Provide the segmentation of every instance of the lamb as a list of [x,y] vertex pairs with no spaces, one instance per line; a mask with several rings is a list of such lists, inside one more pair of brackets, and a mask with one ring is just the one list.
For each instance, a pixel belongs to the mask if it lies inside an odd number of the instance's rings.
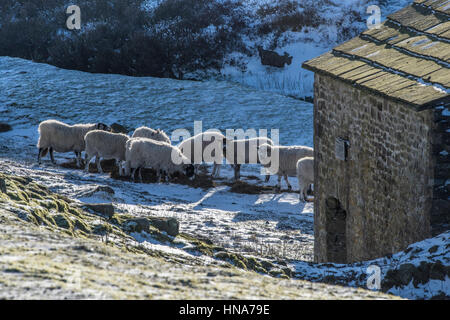
[[139,178],[142,182],[141,168],[151,168],[157,171],[158,183],[161,179],[161,173],[164,172],[170,176],[178,172],[182,172],[188,177],[192,177],[194,174],[194,166],[189,163],[189,159],[183,155],[180,149],[176,147],[166,143],[145,138],[130,138],[126,144],[125,161],[125,175],[129,176],[132,168],[133,170],[131,174],[134,181],[136,169],[139,169]]
[[72,151],[75,153],[77,161],[77,166],[81,168],[81,154],[85,147],[84,137],[89,131],[98,130],[110,131],[110,128],[106,125],[102,123],[92,124],[81,124],[69,125],[56,120],[47,120],[40,123],[38,130],[39,132],[39,139],[37,146],[39,150],[38,159],[38,163],[41,164],[41,157],[46,155],[49,151],[52,163],[56,164],[53,153],[54,151],[63,153]]
[[[224,144],[226,144],[226,137],[219,132],[207,131],[184,140],[177,146],[189,160],[190,158],[190,163],[194,164],[195,172],[197,175],[200,163],[205,162],[213,162],[214,166],[211,174],[214,178],[219,175],[220,170],[223,159],[223,154]],[[221,153],[217,155],[216,154],[217,149]]]
[[306,193],[310,185],[314,183],[314,157],[305,157],[297,161],[296,169],[299,187],[299,200],[305,203],[306,199]]
[[[312,148],[305,146],[272,146],[268,144],[264,144],[259,148],[258,153],[262,163],[263,163],[270,173],[274,174],[278,174],[278,181],[277,188],[280,189],[281,187],[281,177],[284,176],[287,185],[289,190],[293,189],[292,188],[288,180],[288,176],[297,176],[297,163],[299,159],[306,157],[314,157],[314,151]],[[272,158],[278,154],[278,158],[273,168],[270,165]]]
[[130,139],[127,135],[119,133],[114,133],[98,130],[94,130],[87,133],[85,137],[86,165],[84,170],[88,171],[90,162],[92,157],[96,156],[96,164],[99,173],[103,173],[100,162],[100,158],[109,159],[115,159],[119,166],[119,175],[122,176],[122,161],[125,161],[126,142]]
[[154,129],[143,126],[144,127],[137,128],[134,132],[132,138],[146,138],[171,144],[171,140],[170,139],[165,132],[159,129],[156,130]]
[[[239,181],[240,177],[240,168],[242,164],[257,164],[261,163],[258,154],[258,148],[262,145],[266,144],[273,145],[273,141],[269,138],[265,137],[259,137],[255,138],[236,140],[227,140],[226,151],[227,149],[226,156],[227,162],[233,166],[234,172],[234,179]],[[266,175],[266,181],[268,181],[269,175]]]

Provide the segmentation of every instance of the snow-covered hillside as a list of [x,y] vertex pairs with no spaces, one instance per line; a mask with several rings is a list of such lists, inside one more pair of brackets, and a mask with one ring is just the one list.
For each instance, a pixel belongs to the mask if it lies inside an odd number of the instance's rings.
[[[251,32],[244,37],[246,45],[250,48],[253,55],[249,56],[238,52],[233,52],[225,59],[221,73],[225,78],[263,90],[276,92],[301,98],[313,96],[313,73],[301,68],[302,63],[326,52],[341,43],[355,36],[367,28],[367,21],[370,15],[367,10],[370,5],[378,5],[381,10],[381,22],[388,15],[410,4],[413,0],[385,1],[351,0],[341,1],[293,1],[292,9],[295,11],[285,15],[298,17],[298,28],[275,29],[263,35]],[[248,10],[248,19],[250,24],[254,26],[254,31],[259,26],[269,21],[279,19],[281,15],[280,10],[288,1],[247,0],[243,2]],[[268,49],[273,50],[281,55],[285,52],[289,53],[293,58],[291,65],[285,65],[284,69],[262,65],[256,48],[259,44]],[[299,19],[304,12],[314,12],[314,24],[305,24]],[[264,8],[268,11],[273,10],[273,14],[262,17],[257,13],[259,8]]]
[[[120,1],[98,0],[77,0],[83,16],[80,30],[69,31],[66,26],[66,8],[72,2],[63,0],[42,2],[34,0],[21,3],[11,0],[5,0],[0,3],[0,55],[21,57],[58,66],[63,68],[102,73],[114,73],[138,76],[152,76],[185,79],[227,79],[259,89],[302,98],[312,96],[313,74],[301,68],[302,62],[318,55],[355,36],[367,28],[366,21],[370,16],[367,12],[368,5],[380,5],[382,18],[409,4],[412,0],[301,0],[141,0]],[[293,57],[292,63],[281,68],[263,66],[258,55],[257,46],[282,54],[286,52]]]
[[[367,266],[376,265],[381,268],[381,286],[383,290],[407,298],[449,297],[450,240],[448,232],[409,247],[406,251],[371,261],[347,265],[313,264],[313,203],[299,203],[296,192],[243,194],[234,192],[227,182],[231,182],[232,172],[226,165],[215,186],[207,188],[195,188],[172,183],[142,184],[112,179],[106,174],[100,175],[51,165],[47,158],[41,167],[37,165],[37,125],[43,119],[54,118],[68,123],[87,122],[121,123],[131,130],[141,125],[164,128],[168,133],[177,128],[192,129],[194,120],[203,120],[204,129],[217,128],[221,130],[232,128],[280,129],[280,143],[285,145],[298,144],[312,145],[312,105],[289,97],[222,81],[184,81],[154,78],[138,78],[116,75],[94,74],[65,70],[16,58],[0,57],[0,121],[12,125],[13,131],[0,134],[0,171],[7,174],[27,177],[53,191],[78,201],[97,203],[111,202],[118,213],[134,217],[175,217],[180,223],[180,232],[204,239],[233,253],[255,258],[278,268],[271,275],[276,277],[283,273],[297,279],[366,288]],[[131,233],[138,245],[148,250],[178,257],[189,257],[210,262],[220,258],[203,255],[181,240],[166,244],[148,233]],[[244,166],[242,179],[252,185],[264,186],[257,166]],[[73,154],[57,154],[59,164],[73,158]],[[292,179],[294,191],[298,189],[296,181]],[[274,185],[276,179],[272,178],[268,185]],[[238,266],[238,262],[228,261]]]

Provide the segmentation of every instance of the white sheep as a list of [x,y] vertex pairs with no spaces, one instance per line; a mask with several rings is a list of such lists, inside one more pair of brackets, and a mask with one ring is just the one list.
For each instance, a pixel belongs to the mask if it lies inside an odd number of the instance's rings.
[[38,163],[41,164],[41,157],[46,155],[49,151],[52,163],[56,164],[53,153],[54,151],[63,153],[72,151],[75,153],[77,161],[77,166],[81,168],[81,152],[85,150],[85,144],[84,137],[89,131],[96,130],[103,130],[110,131],[110,128],[106,125],[101,123],[93,124],[81,124],[69,125],[56,120],[47,120],[40,123],[38,130],[39,132],[39,139],[37,146],[39,150],[38,159]]
[[125,175],[130,175],[131,168],[133,170],[131,174],[134,181],[136,169],[139,169],[139,178],[142,182],[141,168],[151,168],[157,171],[158,182],[160,181],[162,172],[164,172],[170,176],[177,172],[182,172],[188,177],[192,177],[194,174],[194,166],[190,163],[189,159],[184,156],[179,148],[166,143],[145,138],[132,138],[126,143],[125,164]]
[[146,138],[171,144],[171,140],[170,139],[165,132],[159,129],[157,129],[157,130],[143,126],[141,127],[136,129],[133,134],[131,138]]
[[103,173],[100,162],[100,157],[107,160],[111,159],[115,159],[119,167],[119,175],[122,175],[122,161],[125,161],[126,142],[130,139],[127,135],[119,133],[114,133],[98,130],[94,130],[87,133],[85,138],[86,165],[85,170],[88,171],[91,159],[95,156],[97,168],[99,173]]
[[[283,175],[290,191],[292,188],[287,177],[290,176],[295,177],[297,174],[297,163],[299,159],[306,157],[310,157],[314,156],[314,151],[312,148],[305,146],[272,146],[268,144],[264,144],[259,148],[258,153],[262,163],[263,163],[268,171],[272,174],[278,174],[278,181],[277,188],[281,189],[281,178]],[[272,164],[271,160],[275,160],[276,164]],[[278,159],[272,159],[273,157],[277,157],[278,154]]]
[[314,157],[305,157],[297,161],[296,169],[299,187],[299,197],[300,201],[305,202],[307,194],[306,193],[310,185],[314,183]]
[[[218,132],[207,131],[184,140],[177,146],[189,160],[191,164],[194,164],[195,172],[197,175],[199,166],[202,162],[213,162],[214,165],[211,176],[215,177],[219,175],[220,170],[223,159],[223,150],[226,139],[224,135]],[[217,150],[220,154],[215,155]]]
[[[234,176],[235,180],[239,180],[240,176],[240,168],[242,164],[260,164],[260,159],[258,153],[258,148],[262,145],[266,144],[273,145],[273,141],[269,138],[265,137],[257,137],[255,138],[248,139],[232,140],[228,139],[226,145],[225,149],[227,162],[233,167],[234,171]],[[268,181],[270,177],[269,175],[266,175],[266,181]]]

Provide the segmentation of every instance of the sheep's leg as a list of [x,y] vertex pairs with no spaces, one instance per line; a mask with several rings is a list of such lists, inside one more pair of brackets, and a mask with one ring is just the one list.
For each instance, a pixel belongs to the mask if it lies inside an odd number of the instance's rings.
[[133,182],[135,182],[135,175],[137,168],[133,168],[131,175]]
[[98,173],[103,174],[103,171],[101,166],[100,157],[98,156],[96,156],[96,164]]
[[164,182],[165,182],[169,183],[172,178],[170,174],[168,172],[164,171]]
[[221,164],[217,164],[216,175],[216,177],[219,177],[220,175],[221,166],[223,166]]
[[301,202],[305,202],[305,197],[302,190],[300,190],[299,195],[299,201]]
[[172,175],[166,172],[164,172],[164,183],[170,183],[170,181],[174,178],[171,176]]
[[221,166],[221,164],[214,163],[214,165],[212,175],[214,177],[218,177],[220,172]]
[[116,160],[118,163],[119,172],[119,176],[121,177],[125,175],[124,170],[123,164],[122,161],[118,161]]
[[299,199],[301,202],[305,202],[306,198],[305,193],[305,186],[302,186],[304,185],[300,183],[299,198]]
[[161,170],[156,170],[157,179],[157,183],[160,183],[161,181]]
[[77,151],[74,151],[76,162],[77,167],[80,168],[80,163],[78,153]]
[[52,164],[56,165],[56,162],[54,158],[53,148],[51,147],[50,146],[49,151]]
[[235,181],[238,181],[240,178],[240,169],[241,165],[240,164],[236,164],[235,166],[234,164],[234,177]]
[[276,185],[277,190],[281,190],[281,174],[278,174],[277,180],[278,178],[277,187]]
[[81,152],[75,151],[74,151],[76,158],[76,163],[78,168],[81,168],[82,164],[81,166]]
[[307,188],[304,188],[303,194],[304,202],[306,202],[307,198]]
[[80,164],[80,168],[81,168],[83,164],[82,161],[82,152],[80,152],[82,151],[78,152],[78,159]]
[[310,184],[309,183],[308,188],[306,192],[307,195],[308,193],[308,192],[312,195],[314,195],[313,186],[314,185]]
[[195,164],[194,167],[194,175],[197,176],[198,176],[198,175],[200,164]]
[[265,182],[268,183],[270,179],[271,176],[268,174],[266,174],[265,177]]
[[290,184],[288,180],[287,174],[284,174],[284,178],[288,187],[288,190],[292,190],[292,186]]
[[86,152],[86,160],[85,171],[88,172],[89,172],[89,168],[90,162],[92,158],[93,157],[89,156]]
[[44,148],[40,148],[38,154],[38,163],[40,166],[42,162],[41,159],[42,155],[44,151]]

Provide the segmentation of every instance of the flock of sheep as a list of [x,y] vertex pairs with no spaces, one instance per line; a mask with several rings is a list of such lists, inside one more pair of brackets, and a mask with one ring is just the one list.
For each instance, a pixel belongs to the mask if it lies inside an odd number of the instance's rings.
[[[198,172],[199,165],[204,162],[209,162],[214,164],[211,176],[218,177],[224,157],[233,168],[235,181],[240,179],[240,164],[256,163],[263,165],[267,172],[266,183],[270,178],[270,174],[278,174],[278,180],[277,188],[281,188],[281,178],[284,177],[289,189],[291,189],[287,176],[297,176],[300,189],[300,201],[306,201],[306,192],[314,180],[314,166],[313,149],[305,146],[276,146],[271,139],[265,137],[237,140],[230,140],[218,132],[204,132],[184,140],[177,146],[173,146],[170,139],[164,131],[143,127],[136,129],[131,137],[121,133],[112,133],[110,127],[102,123],[94,124],[80,124],[70,125],[54,120],[47,120],[40,123],[39,128],[39,140],[37,146],[39,150],[38,163],[41,164],[41,158],[49,153],[52,163],[56,164],[53,152],[74,152],[76,156],[77,166],[81,168],[81,153],[85,150],[86,170],[88,170],[90,161],[94,156],[99,174],[103,172],[101,166],[100,159],[114,159],[119,167],[119,175],[132,176],[133,182],[137,170],[140,181],[142,181],[141,168],[150,168],[155,170],[159,181],[161,181],[161,176],[170,177],[180,172],[190,178],[194,177]],[[274,170],[270,166],[275,154],[278,158],[278,166]],[[256,155],[250,151],[256,148]]]

